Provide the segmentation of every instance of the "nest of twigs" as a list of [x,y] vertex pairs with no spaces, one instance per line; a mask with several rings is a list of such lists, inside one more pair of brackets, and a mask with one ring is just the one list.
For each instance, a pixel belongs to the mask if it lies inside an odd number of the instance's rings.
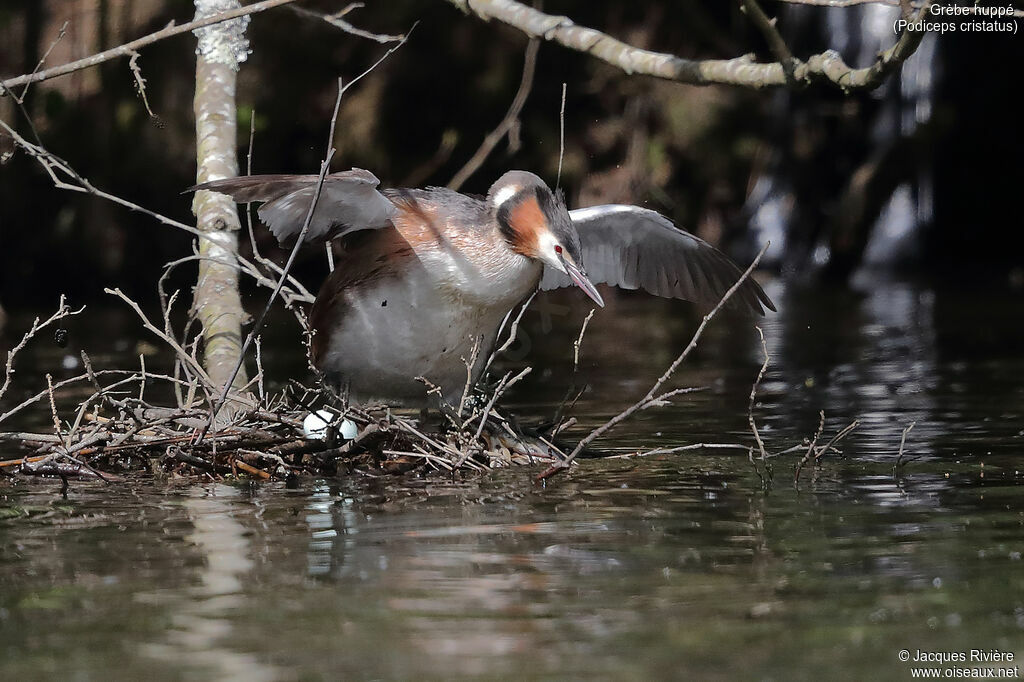
[[[531,300],[506,317],[498,334],[505,341],[487,358],[481,380],[471,381],[479,347],[466,359],[467,381],[457,406],[440,402],[439,410],[417,417],[382,406],[352,406],[321,380],[314,389],[294,381],[276,397],[265,392],[257,340],[256,376],[243,386],[224,391],[209,377],[198,357],[200,336],[176,338],[170,320],[174,296],[164,299],[162,327],[149,320],[138,305],[118,290],[108,291],[123,300],[141,319],[143,326],[175,354],[174,371],[165,375],[148,370],[142,357],[138,369],[94,369],[87,353],[81,353],[85,373],[55,382],[46,374],[46,387],[0,414],[0,425],[21,412],[49,410],[52,426],[51,432],[0,431],[0,443],[14,444],[27,452],[21,457],[0,461],[0,477],[54,477],[66,484],[76,476],[113,482],[128,472],[145,471],[169,475],[211,478],[287,479],[303,475],[330,475],[355,470],[388,474],[475,471],[518,465],[541,465],[540,481],[569,468],[592,442],[639,411],[670,404],[675,397],[700,389],[667,387],[670,379],[695,348],[709,322],[756,267],[760,255],[703,320],[684,349],[642,398],[586,435],[573,446],[562,448],[553,440],[576,420],[565,417],[566,400],[546,428],[529,433],[497,408],[500,397],[531,370],[495,376],[490,372],[494,358],[514,342],[520,320]],[[704,443],[636,451],[614,457],[636,457],[701,449],[744,450],[765,487],[772,483],[772,457],[803,452],[795,468],[794,483],[798,485],[801,469],[828,454],[841,454],[836,445],[858,425],[854,421],[822,444],[825,420],[822,412],[817,433],[803,442],[770,455],[758,431],[753,412],[757,388],[770,360],[762,337],[764,362],[751,390],[748,414],[753,443]],[[46,328],[60,329],[60,321],[83,311],[70,309],[62,297],[57,312],[43,322],[38,318],[8,355],[0,400],[9,392],[16,355]],[[57,398],[66,389],[90,385],[93,391],[62,419]],[[162,394],[175,396],[171,407],[146,397],[157,392],[153,384],[162,384]],[[574,368],[576,372],[588,315],[574,344]],[[428,378],[420,378],[428,393],[441,394]],[[307,349],[310,336],[300,309],[293,310],[306,329]]]
[[[85,373],[56,382],[46,374],[46,388],[0,414],[0,423],[21,412],[50,408],[52,432],[0,432],[0,440],[28,450],[25,456],[0,461],[0,472],[9,476],[85,477],[112,481],[129,472],[147,471],[190,476],[283,479],[300,475],[328,475],[356,469],[372,472],[393,473],[480,470],[523,464],[557,465],[568,457],[542,435],[528,435],[509,417],[500,413],[495,404],[503,392],[529,371],[503,376],[493,384],[467,382],[459,405],[444,405],[427,420],[381,406],[352,406],[322,384],[314,390],[294,381],[276,397],[264,394],[261,365],[250,385],[220,396],[196,357],[196,347],[178,342],[170,333],[169,311],[165,311],[164,330],[152,325],[133,302],[129,302],[148,328],[174,350],[177,361],[172,375],[153,372],[142,363],[138,370],[94,369],[88,354],[81,353]],[[31,340],[49,328],[61,329],[60,321],[84,311],[70,309],[62,297],[57,312],[43,322],[38,318],[8,355],[5,382],[0,388],[0,399],[10,389],[15,357]],[[93,386],[92,394],[77,403],[72,417],[63,419],[58,409],[60,394],[78,385]],[[176,395],[175,406],[154,405],[145,392]],[[308,420],[313,413],[319,414],[318,428],[311,431]],[[341,424],[355,431],[343,438]],[[425,391],[437,390],[424,378]],[[559,430],[549,426],[549,438]],[[476,361],[476,350],[466,366]]]
[[[26,456],[0,462],[0,469],[7,473],[61,478],[82,477],[115,480],[120,474],[142,470],[220,478],[286,479],[300,475],[328,475],[355,470],[395,474],[418,470],[448,473],[459,469],[478,470],[530,463],[554,464],[559,457],[538,438],[522,434],[509,419],[491,415],[483,429],[455,429],[449,420],[432,426],[382,407],[367,407],[321,412],[330,426],[312,438],[304,424],[309,414],[307,399],[319,392],[306,390],[298,402],[284,395],[263,407],[230,406],[231,416],[210,429],[210,409],[158,407],[134,397],[119,397],[103,391],[73,424],[55,420],[55,433],[1,433],[0,440],[13,442],[30,451]],[[357,436],[344,440],[336,428],[345,421],[357,426]]]

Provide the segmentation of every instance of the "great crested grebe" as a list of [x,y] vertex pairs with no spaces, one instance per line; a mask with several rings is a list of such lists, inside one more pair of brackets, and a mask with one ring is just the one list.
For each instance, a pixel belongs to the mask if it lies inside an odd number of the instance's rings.
[[[442,389],[444,400],[457,401],[466,382],[466,359],[479,342],[474,378],[481,372],[505,315],[538,288],[545,290],[576,285],[601,307],[604,303],[594,284],[603,283],[708,305],[716,303],[742,274],[735,264],[717,249],[677,227],[657,212],[627,205],[604,205],[568,211],[560,192],[554,194],[538,176],[524,171],[508,171],[493,184],[485,200],[442,188],[377,190],[379,180],[369,171],[356,169],[327,175],[305,240],[341,239],[341,252],[334,269],[319,291],[311,311],[313,362],[356,403],[376,401],[413,407],[430,404],[421,376]],[[239,202],[262,201],[259,217],[283,244],[299,236],[319,179],[312,175],[263,175],[217,180],[193,188],[224,193]],[[748,278],[732,299],[742,308],[760,314],[775,307],[757,283]]]

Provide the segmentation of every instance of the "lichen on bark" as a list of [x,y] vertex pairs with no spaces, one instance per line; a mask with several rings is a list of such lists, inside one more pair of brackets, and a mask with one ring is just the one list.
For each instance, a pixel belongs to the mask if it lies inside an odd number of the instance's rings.
[[[242,326],[247,317],[242,307],[239,293],[237,259],[240,223],[235,203],[227,196],[206,191],[198,191],[192,204],[198,228],[205,235],[199,239],[200,265],[194,296],[193,310],[203,326],[204,365],[212,380],[222,387],[228,382],[240,355],[242,344]],[[244,17],[195,30],[198,40],[194,107],[197,139],[197,183],[238,175],[236,139],[236,77],[239,64],[249,53],[244,31],[249,17]],[[239,0],[195,0],[197,19],[239,7]],[[248,383],[244,368],[236,375],[232,387],[238,389]]]

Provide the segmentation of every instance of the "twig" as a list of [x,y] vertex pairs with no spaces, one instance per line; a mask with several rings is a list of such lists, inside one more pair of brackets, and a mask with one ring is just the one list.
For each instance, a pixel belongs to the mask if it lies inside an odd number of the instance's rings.
[[474,372],[474,367],[479,356],[482,339],[479,335],[474,337],[474,341],[469,358],[461,358],[466,367],[466,371],[467,375],[463,391],[460,398],[456,413],[457,418],[462,418],[467,400],[474,386],[473,378]]
[[510,373],[505,375],[497,387],[493,392],[480,417],[480,422],[474,435],[475,440],[480,438],[487,421],[488,416],[499,398],[506,390],[526,376],[532,371],[532,367],[526,367],[509,380]]
[[[896,462],[893,467],[893,472],[894,476],[898,476],[904,464],[903,458],[904,452],[904,448],[907,435],[916,425],[916,421],[912,421],[909,425],[905,427],[902,433]],[[916,457],[908,460],[908,462],[917,459]]]
[[[64,160],[41,146],[31,143],[0,119],[0,127],[11,136],[15,143],[38,162],[48,174],[57,189],[89,194],[151,217],[163,224],[186,232],[195,236],[205,238],[205,234],[193,226],[185,224],[122,198],[99,189],[78,173]],[[274,280],[264,277],[252,263],[239,256],[238,260],[247,269],[243,271],[252,276],[261,285],[270,288],[276,286]],[[314,297],[296,280],[289,275],[288,284],[297,292],[290,295],[296,300],[311,302]],[[173,264],[203,258],[199,256],[190,256]],[[67,182],[58,177],[58,173],[72,179],[73,183]],[[227,263],[218,259],[216,262]]]
[[834,445],[843,439],[859,426],[859,419],[856,419],[845,427],[823,446],[819,449],[815,456],[816,462],[822,458],[829,450],[833,449]]
[[59,444],[63,442],[63,438],[59,435],[29,432],[0,432],[0,442],[17,442],[22,441],[32,443],[50,443]]
[[262,359],[261,337],[256,337],[256,355],[258,396],[261,401],[266,400],[266,393],[264,383],[265,380]]
[[115,289],[104,288],[104,292],[119,298],[132,308],[143,323],[143,326],[162,340],[171,347],[182,361],[192,372],[195,376],[199,377],[208,388],[213,388],[213,383],[201,364],[180,345],[178,341],[165,331],[154,326],[138,304],[122,292],[119,288]]
[[692,445],[669,447],[671,448],[659,448],[646,451],[607,456],[603,459],[628,459],[645,457],[666,454],[675,454],[681,452],[706,449],[713,450],[750,450],[749,446],[737,443],[697,443]]
[[567,91],[567,83],[563,81],[562,88],[561,101],[559,119],[560,129],[559,144],[559,155],[556,179],[556,191],[560,186],[560,178],[561,178],[565,146],[565,111]]
[[339,12],[329,15],[295,6],[289,9],[302,16],[319,19],[349,34],[375,41],[382,44],[404,40],[405,35],[393,35],[372,33],[356,27],[341,18],[353,10],[364,6],[363,3],[351,3]]
[[798,481],[800,475],[800,471],[815,453],[815,447],[823,431],[825,422],[825,413],[823,409],[819,413],[819,425],[813,437],[810,442],[806,452],[797,465],[795,469],[794,482]]
[[[524,314],[536,297],[538,290],[534,290],[531,294],[521,305],[518,312],[514,318],[507,337],[501,346],[492,351],[489,356],[481,373],[481,376],[486,376],[494,360],[508,349],[515,341],[518,335],[518,331],[521,320]],[[503,319],[497,333],[496,338],[500,338],[508,321],[512,314],[512,310],[510,310]]]
[[83,365],[86,370],[86,375],[91,384],[92,384],[98,393],[102,391],[95,374],[92,365],[91,360],[86,351],[82,350],[80,354],[83,362]]
[[[843,439],[859,426],[859,420],[854,420],[840,431],[823,446],[820,446],[813,450],[814,454],[814,462],[816,465],[826,453],[833,449],[834,445]],[[806,454],[797,465],[794,476],[794,486],[798,486],[800,475],[807,458]]]
[[573,345],[574,352],[573,375],[578,371],[580,348],[588,325],[596,311],[596,308],[592,308],[582,323],[579,334]]
[[330,461],[341,458],[356,448],[360,446],[368,439],[381,431],[380,426],[374,423],[369,423],[357,435],[355,438],[349,441],[342,446],[334,449],[322,451],[319,455],[321,461]]
[[47,388],[49,399],[49,404],[54,428],[54,432],[57,437],[61,439],[61,445],[65,447],[67,444],[63,436],[54,397],[54,391],[52,377],[48,372],[46,375]]
[[[137,372],[126,370],[98,370],[93,373],[94,377],[103,376],[130,376],[107,387],[107,391],[127,383],[132,383],[138,380]],[[47,397],[47,388],[28,398],[0,415],[0,423],[18,413],[25,408]],[[87,375],[83,374],[63,380],[53,384],[54,390],[87,380]],[[173,377],[150,373],[150,377],[172,382],[185,383]]]
[[399,417],[393,417],[394,423],[398,428],[414,435],[437,450],[445,452],[457,459],[462,455],[451,446],[441,443],[423,433],[410,423],[409,420]]
[[256,467],[252,466],[237,458],[232,457],[230,461],[232,466],[240,469],[251,475],[256,476],[261,479],[268,480],[272,478],[271,474]]
[[420,457],[432,464],[438,465],[448,471],[452,471],[453,467],[452,463],[439,456],[423,451],[401,451],[386,449],[382,454],[391,455]]
[[[51,43],[33,70],[32,74],[37,74],[53,50],[66,34],[67,29],[70,23],[69,21],[65,21],[59,30],[56,38]],[[19,105],[23,104],[29,89],[31,83],[26,83],[20,97],[12,95]],[[4,94],[4,88],[0,85],[0,95]]]
[[506,114],[497,127],[486,136],[480,146],[474,154],[459,171],[454,175],[448,185],[449,189],[458,190],[476,172],[497,145],[513,127],[518,118],[532,87],[538,50],[540,41],[534,37],[529,42],[526,49],[521,80],[519,87]]
[[576,387],[576,378],[578,374],[580,348],[587,328],[591,319],[596,311],[593,307],[582,323],[578,336],[574,342],[573,367],[570,377],[569,385],[558,407],[552,420],[553,427],[551,432],[552,438],[558,431],[562,430],[561,423],[566,411],[567,407],[571,408],[582,395],[585,388],[579,391],[574,399],[570,403],[569,399]]
[[[279,276],[284,270],[273,261],[263,256],[260,251],[256,239],[252,214],[252,204],[246,204],[245,216],[246,220],[246,226],[255,263],[260,264],[269,271],[276,272]],[[286,305],[291,306],[294,300],[310,303],[315,299],[306,288],[297,281],[289,277],[291,286],[296,290],[294,293],[283,290]],[[253,159],[255,140],[255,129],[257,114],[253,109],[250,116],[249,140],[246,156],[246,176],[252,175]],[[262,278],[255,266],[251,266],[251,270],[242,270],[256,278],[259,283],[272,288],[276,285],[276,281],[269,278]],[[247,264],[245,260],[238,256],[238,260],[243,264]]]
[[141,402],[144,398],[144,393],[147,379],[146,375],[145,356],[141,352],[139,356],[140,366],[140,380],[138,400]]
[[[767,369],[770,360],[763,332],[759,325],[756,328],[759,334],[764,357],[764,361],[752,386],[749,398],[748,409],[748,421],[750,428],[758,447],[762,461],[767,468],[767,456],[764,444],[759,434],[753,414],[753,410],[756,397],[756,391]],[[769,479],[772,473],[768,469]]]
[[[35,318],[30,328],[16,345],[8,351],[6,360],[4,381],[0,388],[0,398],[2,398],[9,389],[15,371],[14,366],[15,357],[39,332],[51,325],[67,317],[77,315],[85,310],[84,306],[74,311],[67,306],[65,296],[61,294],[57,311],[41,323],[39,317]],[[0,422],[4,418],[0,416]]]

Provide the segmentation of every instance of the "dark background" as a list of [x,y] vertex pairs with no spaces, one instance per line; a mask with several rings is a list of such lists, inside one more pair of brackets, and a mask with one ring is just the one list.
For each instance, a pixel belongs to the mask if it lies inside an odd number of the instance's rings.
[[[743,259],[765,235],[750,227],[765,180],[791,210],[782,226],[788,237],[766,260],[768,267],[795,281],[846,283],[863,270],[861,256],[883,206],[898,183],[909,187],[916,203],[911,241],[875,265],[880,269],[928,279],[937,286],[1017,288],[1024,286],[1024,235],[1017,216],[1024,149],[1014,91],[1024,38],[1005,34],[944,35],[915,72],[930,84],[924,96],[895,79],[877,92],[845,94],[821,85],[797,92],[690,86],[631,75],[554,44],[542,44],[534,85],[521,117],[520,147],[512,154],[504,141],[462,190],[481,193],[510,167],[534,170],[554,185],[558,160],[561,83],[568,83],[563,185],[572,206],[621,201],[649,206]],[[366,30],[399,35],[419,21],[408,43],[346,94],[338,123],[335,168],[360,167],[372,170],[386,186],[446,184],[504,115],[519,84],[526,38],[513,28],[467,16],[441,0],[371,2],[345,18]],[[191,197],[180,192],[194,182],[194,38],[182,35],[142,49],[140,61],[155,119],[147,115],[124,59],[31,87],[24,106],[47,148],[63,157],[97,186],[188,223]],[[93,197],[55,190],[38,165],[0,136],[0,154],[15,151],[0,167],[0,306],[13,310],[49,305],[64,291],[78,304],[103,298],[103,286],[120,286],[129,294],[150,302],[161,264],[191,251],[189,236]],[[344,33],[321,21],[281,8],[253,16],[249,31],[252,54],[239,73],[239,140],[243,170],[251,120],[255,117],[254,172],[316,172],[323,155],[338,76],[354,79],[389,47]],[[1,0],[0,5],[0,76],[31,72],[67,18],[70,29],[46,64],[53,65],[119,44],[193,16],[189,0]],[[543,8],[641,47],[692,58],[730,58],[750,51],[768,60],[762,37],[732,3],[579,1],[547,1]],[[836,46],[856,66],[865,41],[866,9],[830,9],[766,2],[799,57]],[[0,116],[30,136],[29,122],[7,97],[0,101]],[[300,273],[314,288],[323,262],[314,252],[300,262]],[[864,196],[851,195],[851,182],[863,169],[875,169]],[[303,2],[304,7],[337,12],[346,2]],[[194,273],[181,268],[176,284],[187,287]],[[272,250],[272,241],[261,231],[264,249]],[[899,124],[916,111],[913,126]]]

